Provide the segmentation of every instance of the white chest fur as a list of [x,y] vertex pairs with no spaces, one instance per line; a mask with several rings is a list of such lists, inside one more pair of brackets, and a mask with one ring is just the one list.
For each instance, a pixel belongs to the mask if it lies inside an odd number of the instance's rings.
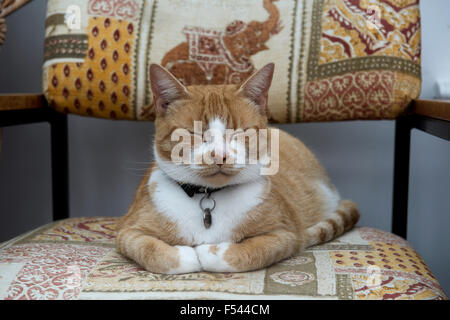
[[235,228],[244,221],[249,211],[263,201],[262,197],[264,193],[265,185],[265,180],[256,181],[229,187],[213,193],[211,196],[216,202],[216,206],[212,213],[212,224],[209,229],[205,228],[203,222],[203,213],[199,206],[199,202],[203,195],[197,194],[190,198],[186,194],[173,180],[169,178],[159,169],[152,172],[148,184],[155,184],[155,188],[152,195],[153,202],[159,212],[170,220],[178,225],[179,235],[192,245],[209,244],[214,244],[231,241],[232,234]]

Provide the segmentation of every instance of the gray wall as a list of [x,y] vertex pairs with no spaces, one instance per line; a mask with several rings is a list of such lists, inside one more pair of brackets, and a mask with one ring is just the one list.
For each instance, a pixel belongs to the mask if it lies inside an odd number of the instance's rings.
[[[126,211],[142,174],[151,158],[150,143],[154,128],[153,123],[120,122],[69,116],[70,144],[70,163],[71,215],[75,217],[84,216],[120,216]],[[285,125],[281,127],[301,138],[319,157],[343,196],[355,200],[360,207],[362,216],[360,224],[389,231],[391,227],[391,212],[393,165],[393,141],[394,127],[392,121],[356,122]],[[3,150],[0,156],[0,242],[50,221],[51,217],[51,196],[49,141],[49,129],[47,124],[38,124],[4,128]],[[450,294],[450,253],[447,246],[450,242],[450,196],[450,143],[414,130],[412,142],[411,183],[409,222],[409,240],[428,263],[446,291]],[[41,68],[45,10],[45,1],[37,0],[8,19],[9,30],[7,43],[0,51],[0,93],[17,92],[41,92]],[[423,37],[423,98],[435,97],[435,79],[450,78],[450,20],[448,15],[450,4],[448,0],[422,1]]]

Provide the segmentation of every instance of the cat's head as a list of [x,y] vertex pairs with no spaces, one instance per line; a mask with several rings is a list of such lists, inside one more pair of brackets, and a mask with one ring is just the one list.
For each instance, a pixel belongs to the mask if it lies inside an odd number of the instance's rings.
[[[160,168],[173,179],[180,182],[213,187],[217,187],[254,181],[260,177],[261,163],[249,163],[249,150],[250,136],[245,134],[255,132],[257,137],[261,129],[267,129],[268,115],[268,93],[274,70],[274,64],[270,63],[255,73],[241,85],[208,85],[184,86],[171,74],[167,70],[153,63],[150,68],[150,78],[156,116],[155,123],[156,130],[155,134],[154,147],[155,158]],[[187,149],[180,148],[180,142],[184,139],[185,143],[190,144],[191,148]],[[182,157],[189,159],[188,163],[178,161]],[[262,152],[258,157],[266,157]],[[242,157],[244,153],[244,163]]]

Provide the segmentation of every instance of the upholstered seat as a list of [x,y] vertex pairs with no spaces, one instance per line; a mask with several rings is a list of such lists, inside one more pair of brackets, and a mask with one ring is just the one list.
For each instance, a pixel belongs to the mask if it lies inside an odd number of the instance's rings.
[[0,299],[7,299],[226,299],[230,298],[245,299],[353,299],[357,300],[374,299],[446,299],[444,292],[430,270],[416,251],[402,238],[373,228],[357,227],[336,240],[309,249],[297,256],[262,270],[244,273],[210,273],[204,272],[179,275],[166,275],[150,273],[116,252],[114,245],[116,218],[101,217],[97,218],[73,218],[49,224],[0,245]]

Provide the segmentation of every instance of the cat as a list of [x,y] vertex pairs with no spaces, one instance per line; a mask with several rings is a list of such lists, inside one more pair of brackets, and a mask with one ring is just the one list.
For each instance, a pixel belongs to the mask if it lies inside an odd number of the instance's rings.
[[[268,93],[274,73],[274,64],[270,63],[252,75],[241,85],[223,85],[185,86],[161,66],[154,64],[150,65],[150,76],[156,114],[155,124],[154,151],[155,161],[150,165],[137,190],[134,200],[127,213],[120,221],[117,227],[116,245],[118,252],[132,259],[149,271],[156,273],[175,274],[205,271],[214,272],[244,272],[264,268],[298,253],[305,248],[331,240],[352,228],[360,218],[355,202],[340,199],[339,193],[329,180],[324,169],[310,150],[298,139],[281,130],[278,131],[279,153],[274,159],[278,160],[280,170],[274,175],[261,175],[264,163],[230,164],[224,160],[234,157],[229,143],[211,153],[213,164],[180,164],[172,161],[172,151],[178,142],[171,139],[172,133],[178,128],[186,129],[193,141],[199,138],[194,130],[194,121],[201,121],[204,131],[208,128],[224,133],[226,129],[249,129],[266,130],[271,138],[277,129],[268,127]],[[209,212],[203,211],[200,204],[203,198],[210,202],[214,199],[214,205],[208,203]],[[200,136],[200,149],[211,143]],[[274,153],[272,147],[260,156],[266,157]],[[244,150],[247,154],[249,150],[246,142]]]

